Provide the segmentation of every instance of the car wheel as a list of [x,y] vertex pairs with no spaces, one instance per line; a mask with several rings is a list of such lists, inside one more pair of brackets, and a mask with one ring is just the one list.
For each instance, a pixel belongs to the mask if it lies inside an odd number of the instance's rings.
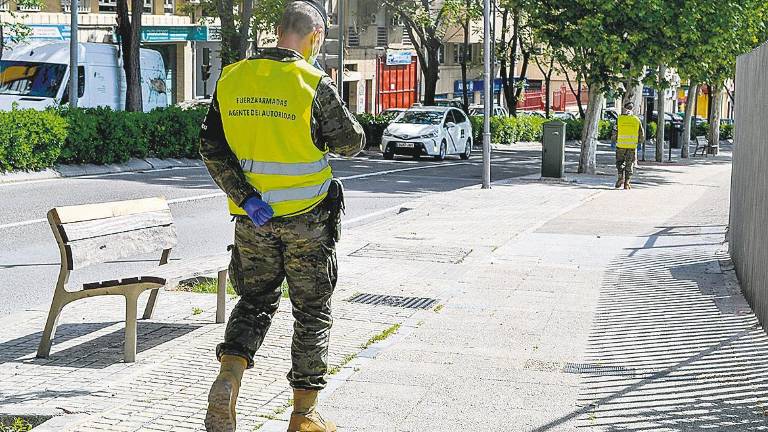
[[434,156],[435,161],[442,161],[445,159],[447,151],[447,144],[445,140],[441,143],[440,150],[440,151],[439,155]]
[[468,139],[466,145],[464,153],[461,154],[460,157],[463,160],[468,160],[471,156],[472,148],[472,144],[471,139]]

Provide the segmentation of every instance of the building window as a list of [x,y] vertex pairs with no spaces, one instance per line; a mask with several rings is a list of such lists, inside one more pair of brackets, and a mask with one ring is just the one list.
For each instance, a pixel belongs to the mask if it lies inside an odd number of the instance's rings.
[[39,4],[17,4],[17,9],[18,11],[27,12],[37,12],[41,10],[41,8]]
[[453,60],[455,64],[460,64],[465,57],[467,61],[468,62],[472,63],[472,45],[468,45],[468,51],[465,56],[464,49],[464,44],[454,44],[453,55]]
[[445,64],[445,52],[446,48],[444,44],[442,45],[441,45],[438,51],[438,63],[441,64]]
[[356,47],[360,46],[360,39],[359,34],[356,30],[354,26],[350,26],[348,29],[348,46],[352,47]]
[[99,0],[99,12],[116,12],[116,0]]
[[[90,0],[80,0],[78,3],[78,13],[90,13]],[[62,9],[64,13],[69,13],[70,11],[71,0],[63,0],[61,3]]]
[[167,14],[174,14],[175,10],[175,0],[164,0],[164,13]]
[[376,46],[379,47],[384,47],[388,46],[389,41],[388,38],[388,28],[384,26],[378,26],[377,29],[377,39]]
[[9,11],[9,0],[0,0],[0,11]]

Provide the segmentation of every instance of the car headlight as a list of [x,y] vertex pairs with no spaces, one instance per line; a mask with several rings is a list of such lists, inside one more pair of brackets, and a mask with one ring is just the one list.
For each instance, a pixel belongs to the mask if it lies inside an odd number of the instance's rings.
[[435,138],[439,135],[438,134],[437,130],[433,130],[433,131],[427,134],[421,135],[420,138]]
[[387,129],[386,128],[383,132],[383,136],[393,136],[391,132]]

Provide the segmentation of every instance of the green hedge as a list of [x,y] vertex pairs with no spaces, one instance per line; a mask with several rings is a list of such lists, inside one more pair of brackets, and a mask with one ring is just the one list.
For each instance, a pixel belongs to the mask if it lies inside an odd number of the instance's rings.
[[377,147],[380,145],[384,131],[393,119],[394,115],[375,115],[367,113],[354,114],[356,118],[363,128],[366,136],[366,147]]
[[[542,137],[543,125],[547,120],[538,116],[519,115],[518,117],[511,117],[495,116],[490,118],[491,140],[493,143],[504,144],[509,144],[524,141],[541,141]],[[475,142],[482,142],[483,120],[483,116],[471,116],[470,119],[473,129],[473,137]]]
[[198,132],[207,108],[202,107],[186,110],[176,107],[169,107],[146,113],[134,113],[101,108],[47,110],[42,112],[33,110],[16,110],[0,113],[0,171],[19,170],[37,170],[50,167],[57,163],[91,163],[98,164],[121,163],[131,158],[157,157],[162,158],[181,157],[198,158]]
[[60,155],[62,146],[67,136],[67,122],[52,110],[42,112],[33,110],[12,110],[14,111],[0,113],[0,171],[19,170],[40,170],[52,166]]

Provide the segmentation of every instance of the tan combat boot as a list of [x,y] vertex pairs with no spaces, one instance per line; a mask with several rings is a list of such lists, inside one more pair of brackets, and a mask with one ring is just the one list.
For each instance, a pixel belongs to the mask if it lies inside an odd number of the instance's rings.
[[239,356],[227,355],[222,355],[221,360],[220,371],[210,390],[208,398],[209,405],[205,420],[206,431],[211,432],[235,432],[236,428],[236,403],[244,371],[247,367],[247,360]]
[[625,190],[629,190],[632,189],[629,178],[627,178],[624,182],[624,188]]
[[623,175],[619,175],[618,179],[615,185],[615,188],[618,189],[619,189],[624,181],[624,177]]
[[324,420],[316,410],[317,406],[318,391],[314,390],[306,390],[294,389],[294,408],[289,423],[288,432],[333,432],[337,431],[335,424],[329,421]]

